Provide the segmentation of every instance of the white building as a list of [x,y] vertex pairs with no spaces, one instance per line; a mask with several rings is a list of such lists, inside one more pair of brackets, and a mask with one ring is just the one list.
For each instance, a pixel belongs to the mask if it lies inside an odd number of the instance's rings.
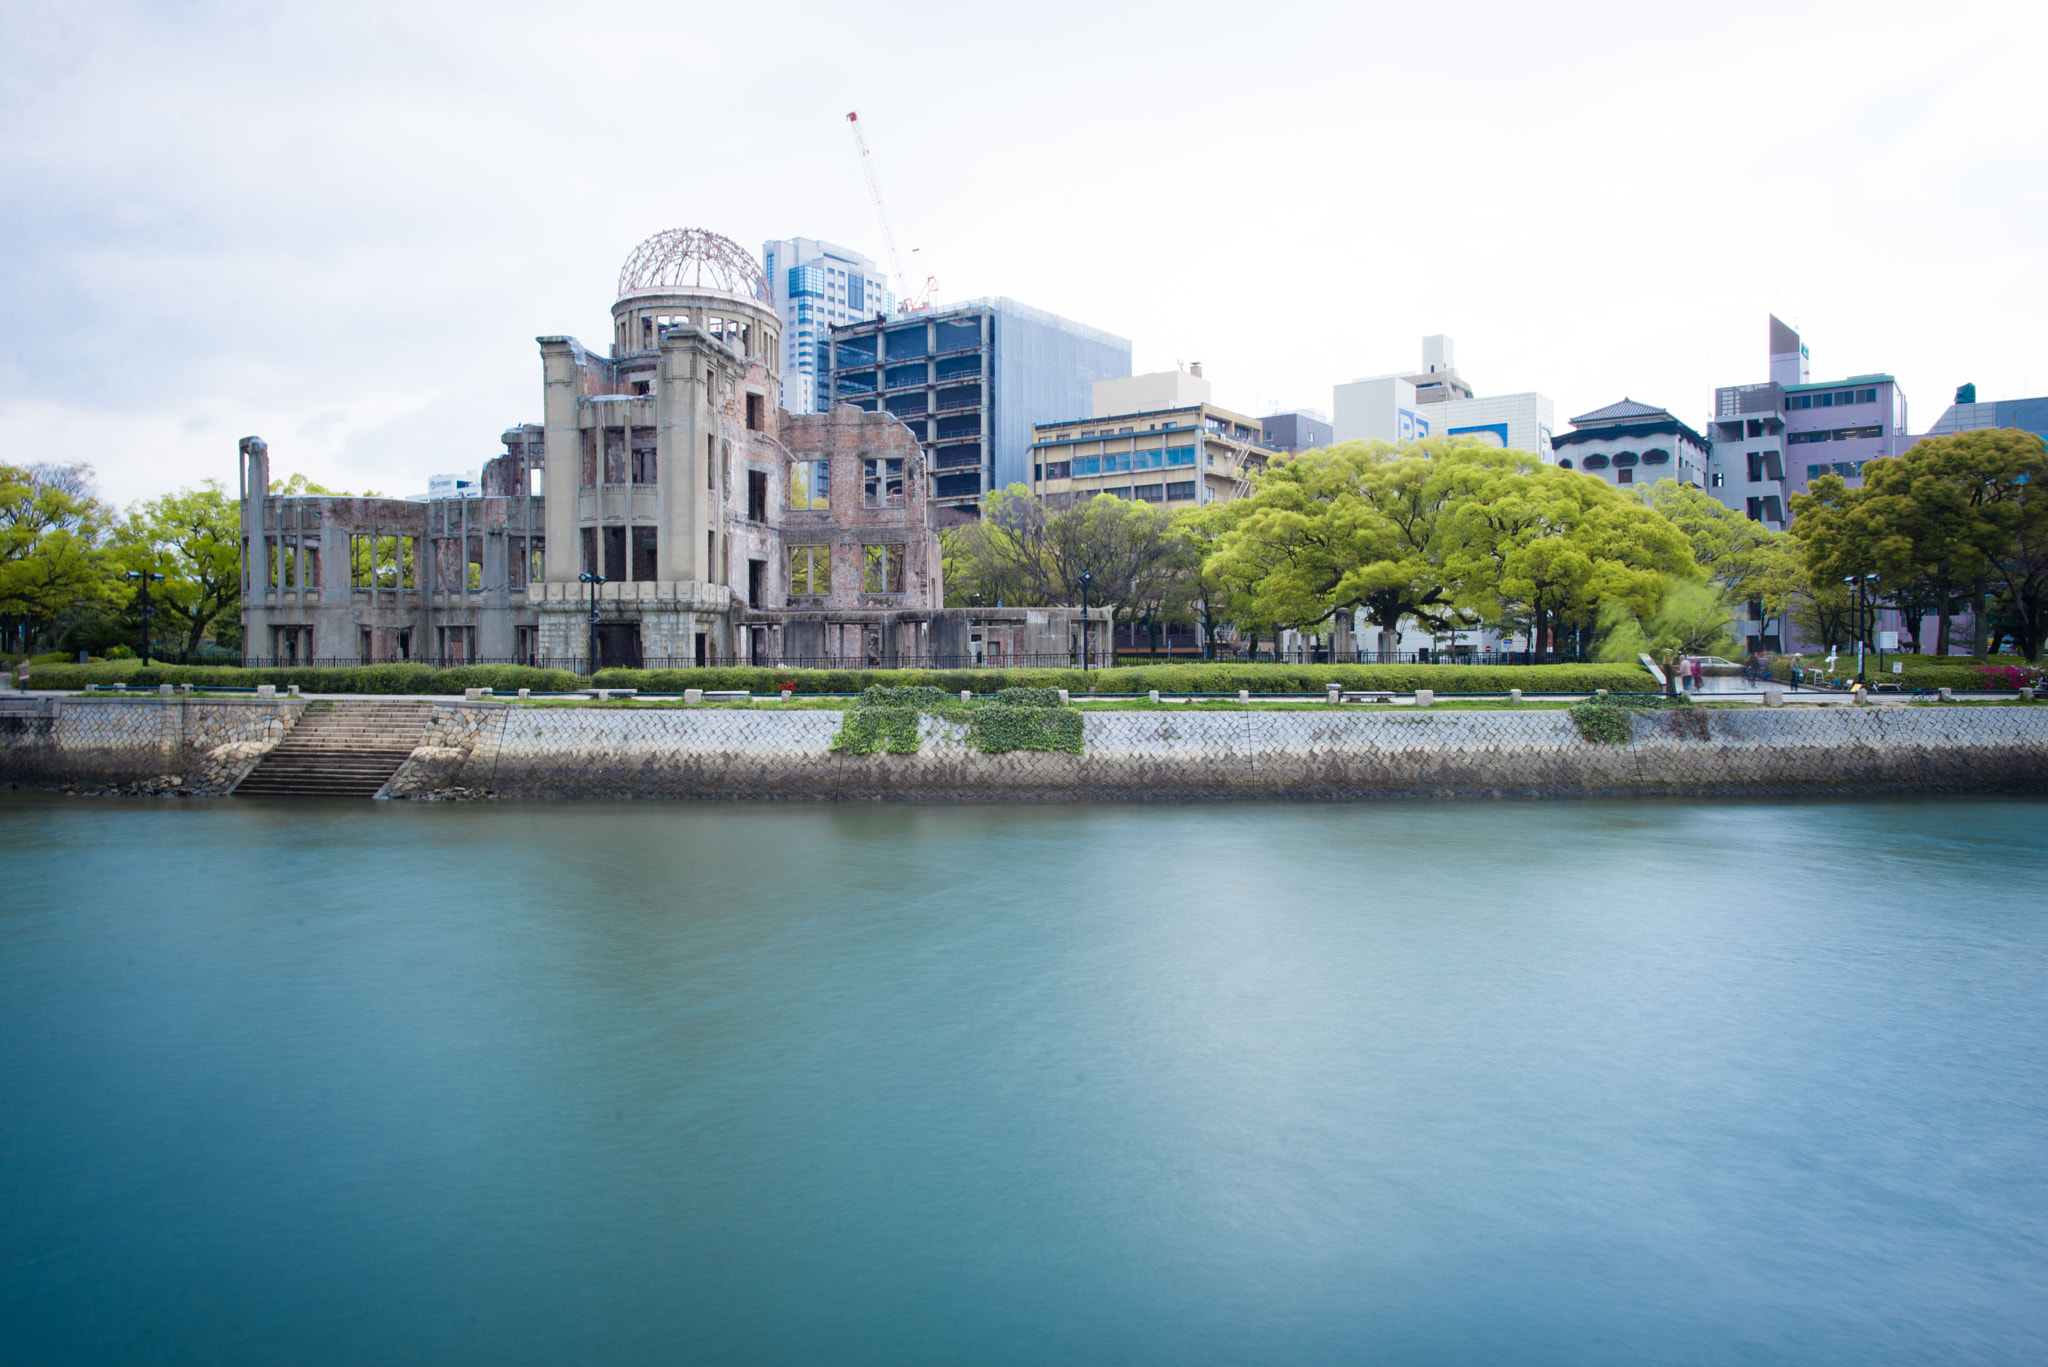
[[1558,465],[1592,474],[1616,485],[1648,484],[1667,478],[1704,490],[1710,451],[1708,440],[1663,409],[1626,399],[1571,419],[1573,431],[1553,437]]
[[1468,436],[1498,447],[1532,451],[1547,462],[1553,459],[1554,404],[1538,392],[1479,397],[1455,369],[1453,339],[1438,334],[1423,339],[1423,369],[1410,374],[1397,373],[1360,379],[1333,387],[1333,421],[1335,440],[1380,440],[1395,443],[1432,436]]
[[762,256],[773,304],[783,327],[783,407],[793,413],[823,412],[830,407],[828,348],[832,326],[861,321],[894,311],[895,297],[888,289],[884,273],[874,261],[854,251],[816,239],[793,238],[764,243]]

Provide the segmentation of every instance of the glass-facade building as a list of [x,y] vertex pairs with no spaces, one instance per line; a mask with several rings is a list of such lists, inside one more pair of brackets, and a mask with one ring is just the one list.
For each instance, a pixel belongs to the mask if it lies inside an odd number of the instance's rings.
[[974,300],[940,309],[863,321],[831,328],[830,401],[892,413],[909,426],[929,452],[935,504],[969,511],[989,490],[1030,481],[1029,457],[1035,424],[1090,410],[1094,381],[1131,376],[1131,341],[1005,298]]
[[832,327],[894,311],[895,301],[880,267],[864,255],[822,240],[797,238],[764,243],[762,258],[774,308],[782,322],[782,405],[792,413],[823,412],[830,404],[829,373],[829,340]]

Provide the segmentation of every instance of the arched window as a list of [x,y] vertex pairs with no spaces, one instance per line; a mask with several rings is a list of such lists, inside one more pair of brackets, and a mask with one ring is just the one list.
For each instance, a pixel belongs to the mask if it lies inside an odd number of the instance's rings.
[[1595,453],[1585,457],[1583,461],[1583,468],[1587,470],[1605,469],[1609,464],[1609,459],[1606,455]]
[[1613,465],[1618,468],[1635,466],[1638,462],[1638,456],[1635,452],[1624,451],[1615,454],[1612,459]]
[[1644,451],[1641,458],[1644,465],[1658,465],[1670,462],[1671,456],[1669,451],[1661,449],[1652,449]]
[[1557,463],[1560,468],[1568,469],[1572,469],[1574,464],[1573,460],[1569,457],[1559,458]]

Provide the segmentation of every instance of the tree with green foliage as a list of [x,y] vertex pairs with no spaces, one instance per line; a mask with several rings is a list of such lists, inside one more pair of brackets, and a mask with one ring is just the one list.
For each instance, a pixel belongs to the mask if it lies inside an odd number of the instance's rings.
[[1865,463],[1862,487],[1851,490],[1837,475],[1822,476],[1805,495],[1793,495],[1794,533],[1806,543],[1816,580],[1878,573],[1881,583],[1896,583],[1909,602],[1924,596],[1938,606],[1941,626],[1936,653],[1947,653],[1949,616],[1960,584],[1970,583],[1978,635],[1974,653],[1983,653],[1987,586],[2010,598],[2018,629],[2014,637],[2028,660],[2037,660],[2048,637],[2048,457],[2048,445],[2037,435],[2012,429],[1987,429],[1922,440],[1902,455]]
[[110,514],[93,494],[89,467],[0,466],[0,620],[23,654],[31,653],[37,641],[67,612],[104,603],[110,596],[107,557],[100,543]]
[[1646,654],[1664,672],[1666,695],[1675,693],[1679,667],[1687,656],[1719,654],[1733,648],[1727,629],[1731,618],[1726,590],[1703,578],[1674,578],[1668,581],[1653,611],[1642,615],[1621,599],[1603,602],[1597,618],[1601,637],[1597,657],[1604,662],[1629,663]]
[[1411,618],[1434,631],[1476,624],[1478,618],[1458,603],[1458,586],[1447,573],[1441,533],[1444,515],[1457,490],[1441,474],[1446,456],[1469,443],[1434,438],[1396,448],[1383,442],[1347,442],[1278,461],[1256,478],[1255,489],[1205,562],[1205,572],[1247,585],[1259,616],[1278,626],[1307,631],[1356,612],[1389,633]]
[[1696,487],[1667,478],[1638,489],[1636,498],[1659,512],[1688,538],[1698,570],[1732,603],[1751,602],[1761,607],[1760,629],[1767,629],[1771,619],[1782,621],[1804,580],[1799,541],[1786,532],[1775,532]]
[[948,604],[1067,605],[1081,603],[1085,572],[1090,602],[1115,609],[1129,617],[1149,616],[1162,621],[1184,619],[1195,591],[1196,567],[1194,548],[1175,528],[1170,515],[1147,503],[1101,496],[1054,511],[1018,484],[984,497],[978,522],[950,530],[945,538]]
[[[197,489],[188,489],[134,505],[113,532],[111,556],[117,571],[162,574],[162,582],[150,585],[150,604],[153,615],[169,629],[159,638],[165,647],[196,654],[209,635],[238,616],[240,600],[240,510],[218,481],[207,480]],[[137,587],[120,578],[115,585],[132,611],[139,609]]]
[[1568,635],[1582,643],[1592,635],[1601,603],[1618,599],[1639,615],[1654,611],[1669,577],[1691,577],[1695,567],[1686,537],[1658,512],[1593,476],[1546,464],[1530,452],[1467,447],[1445,453],[1441,472],[1454,488],[1448,513],[1446,566],[1463,605],[1491,618],[1518,604],[1531,620],[1532,648],[1541,653]]

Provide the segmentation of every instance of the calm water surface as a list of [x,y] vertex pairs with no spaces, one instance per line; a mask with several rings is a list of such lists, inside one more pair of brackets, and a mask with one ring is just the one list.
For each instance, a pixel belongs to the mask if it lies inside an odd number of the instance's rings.
[[988,808],[159,802],[0,797],[0,1360],[28,1363],[1863,1363],[2048,1362],[2048,804],[2033,801]]

